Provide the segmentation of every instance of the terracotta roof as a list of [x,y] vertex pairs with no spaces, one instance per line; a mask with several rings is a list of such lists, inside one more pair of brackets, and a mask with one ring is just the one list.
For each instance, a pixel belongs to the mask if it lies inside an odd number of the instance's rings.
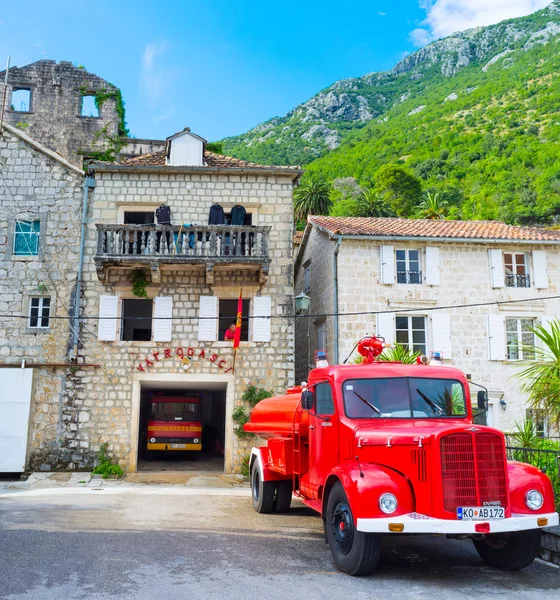
[[300,244],[302,243],[303,237],[305,232],[303,231],[296,231],[293,237],[293,242],[295,245]]
[[[222,155],[207,151],[204,152],[204,161],[207,167],[232,168],[249,168],[278,169],[288,169],[296,171],[300,168],[296,166],[267,166],[227,156]],[[126,159],[120,164],[127,166],[166,166],[165,150],[151,154],[143,155]]]
[[509,225],[496,221],[470,221],[432,220],[393,218],[360,218],[309,216],[309,222],[318,226],[334,235],[361,236],[439,238],[539,241],[560,241],[560,231],[533,227],[522,227]]

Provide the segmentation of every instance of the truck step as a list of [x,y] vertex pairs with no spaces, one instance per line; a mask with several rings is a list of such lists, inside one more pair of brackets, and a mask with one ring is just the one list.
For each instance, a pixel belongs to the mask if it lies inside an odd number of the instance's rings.
[[319,513],[321,514],[322,510],[322,502],[319,500],[313,500],[303,499],[302,502],[307,506]]

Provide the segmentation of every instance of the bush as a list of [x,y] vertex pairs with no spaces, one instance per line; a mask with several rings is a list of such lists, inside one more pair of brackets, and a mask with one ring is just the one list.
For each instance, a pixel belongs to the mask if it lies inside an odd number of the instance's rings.
[[124,473],[123,469],[118,464],[114,464],[109,457],[107,452],[108,448],[108,442],[101,445],[98,455],[98,464],[92,471],[93,474],[100,474],[105,479],[112,475],[119,477],[123,477]]

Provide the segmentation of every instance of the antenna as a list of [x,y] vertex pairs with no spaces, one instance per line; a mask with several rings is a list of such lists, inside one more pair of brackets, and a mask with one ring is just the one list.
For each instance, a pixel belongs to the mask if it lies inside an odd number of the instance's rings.
[[0,134],[3,130],[3,124],[5,107],[7,91],[8,77],[9,70],[10,64],[10,55],[7,59],[7,64],[5,74],[4,91],[3,93],[2,106],[0,118]]

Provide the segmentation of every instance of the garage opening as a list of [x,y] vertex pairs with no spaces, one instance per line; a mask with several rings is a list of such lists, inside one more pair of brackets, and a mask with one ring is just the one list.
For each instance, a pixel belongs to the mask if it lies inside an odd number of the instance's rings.
[[141,385],[137,467],[138,471],[156,471],[187,470],[224,472],[226,383],[198,383],[190,385],[162,382]]

